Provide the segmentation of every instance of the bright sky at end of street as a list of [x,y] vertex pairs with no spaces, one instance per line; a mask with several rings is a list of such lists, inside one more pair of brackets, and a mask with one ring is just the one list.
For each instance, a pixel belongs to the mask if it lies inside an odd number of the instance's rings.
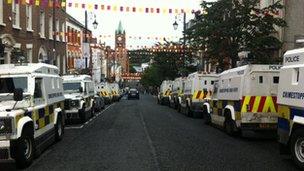
[[[183,21],[182,14],[177,15],[177,22],[179,25],[177,30],[174,30],[173,25],[176,15],[174,12],[171,14],[162,12],[162,9],[193,9],[197,10],[200,9],[200,4],[203,0],[110,0],[106,1],[96,0],[86,0],[85,2],[82,0],[67,0],[67,4],[72,3],[87,4],[99,5],[99,7],[102,5],[114,7],[117,6],[117,11],[111,10],[92,9],[88,11],[88,28],[93,31],[93,36],[101,40],[102,44],[104,42],[114,48],[114,36],[120,20],[126,32],[127,46],[128,49],[138,49],[137,46],[145,46],[150,47],[160,41],[153,39],[146,39],[145,37],[163,37],[170,38],[169,41],[178,41],[182,36],[182,23]],[[155,13],[145,13],[145,11],[141,12],[120,12],[120,6],[129,7],[144,8],[160,8],[161,12],[159,14]],[[85,10],[81,8],[69,7],[67,5],[67,12],[82,23],[84,24],[85,18]],[[92,24],[94,20],[94,15],[96,15],[96,19],[98,23],[98,27],[95,31]],[[194,16],[191,14],[187,14],[187,21]],[[135,39],[128,36],[138,37]],[[142,36],[144,38],[140,39],[137,38]],[[107,37],[103,37],[105,34]],[[111,34],[111,37],[107,36]],[[131,44],[132,48],[129,48]]]

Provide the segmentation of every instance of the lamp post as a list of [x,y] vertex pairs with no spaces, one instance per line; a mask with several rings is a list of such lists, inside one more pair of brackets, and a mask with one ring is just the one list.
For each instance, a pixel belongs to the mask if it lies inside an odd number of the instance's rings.
[[[183,51],[183,56],[182,54],[183,60],[182,59],[183,63],[183,67],[185,64],[185,60],[186,54],[185,50],[186,42],[185,29],[186,31],[186,14],[187,13],[183,12],[183,49],[182,47]],[[177,30],[178,28],[177,17],[175,17],[175,23],[174,21],[173,26],[174,30]]]
[[[86,9],[85,12],[85,41],[83,42],[87,43],[91,43],[90,42],[88,39],[88,14]],[[91,76],[92,74],[92,67],[93,69],[92,62],[92,55],[90,52],[89,58],[90,56],[89,60],[90,59],[89,69]],[[94,22],[92,24],[94,29],[97,29],[98,25],[98,22],[96,20],[96,15],[94,15]],[[87,63],[87,57],[85,60],[85,68],[88,68]],[[90,48],[90,45],[89,46]]]

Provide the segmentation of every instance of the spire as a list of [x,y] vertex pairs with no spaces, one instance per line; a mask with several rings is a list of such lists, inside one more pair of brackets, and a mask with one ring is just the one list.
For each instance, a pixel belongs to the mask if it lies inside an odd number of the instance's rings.
[[116,34],[123,34],[124,32],[122,25],[122,22],[120,20],[118,27],[117,31],[116,29]]

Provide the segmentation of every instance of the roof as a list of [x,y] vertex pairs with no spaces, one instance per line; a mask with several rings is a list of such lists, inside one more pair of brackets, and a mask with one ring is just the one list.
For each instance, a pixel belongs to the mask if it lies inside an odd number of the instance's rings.
[[26,74],[34,73],[41,74],[49,74],[58,75],[59,73],[59,71],[57,67],[53,65],[42,63],[25,63],[21,65],[13,64],[4,64],[0,65],[0,75],[6,75],[11,74],[9,75]]
[[122,26],[122,22],[120,20],[118,27],[117,31],[116,29],[116,34],[124,34],[125,32]]
[[212,73],[199,72],[195,72],[190,74],[189,73],[188,78],[195,77],[195,76],[202,77],[202,76],[205,77],[218,77],[218,74]]
[[67,81],[77,81],[88,80],[92,80],[91,77],[92,76],[86,75],[66,75],[62,77],[64,82]]
[[[242,75],[248,71],[251,72],[279,72],[281,65],[266,65],[254,64],[252,65],[246,65],[239,67],[230,69],[223,72],[219,75],[221,76],[229,74],[229,75],[231,74],[236,75],[234,74],[241,75]],[[246,72],[244,71],[247,70]]]

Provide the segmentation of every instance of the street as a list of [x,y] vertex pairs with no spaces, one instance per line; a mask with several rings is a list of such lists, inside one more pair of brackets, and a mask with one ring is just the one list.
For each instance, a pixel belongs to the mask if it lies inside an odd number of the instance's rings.
[[33,164],[26,170],[297,170],[290,157],[283,157],[279,155],[278,146],[276,140],[252,138],[236,138],[228,136],[221,130],[210,126],[204,125],[202,119],[195,119],[187,117],[166,106],[161,106],[156,104],[156,100],[152,96],[142,95],[140,100],[127,100],[123,99],[119,102],[111,105],[97,117],[82,127],[72,127],[66,128],[64,138],[62,141],[53,145],[44,152],[39,158],[35,159]]

